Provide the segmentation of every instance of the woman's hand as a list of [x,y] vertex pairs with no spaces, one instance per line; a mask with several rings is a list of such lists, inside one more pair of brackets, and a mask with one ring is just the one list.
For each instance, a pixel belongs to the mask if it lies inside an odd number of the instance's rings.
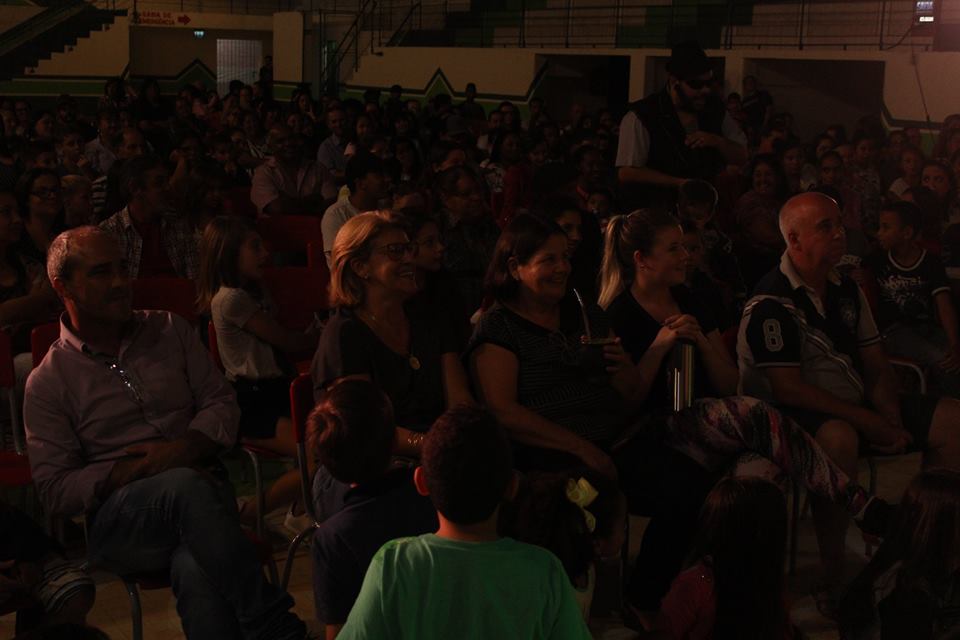
[[622,347],[621,339],[618,336],[613,344],[603,345],[604,357],[607,362],[606,371],[611,374],[616,374],[621,371],[630,369],[634,367],[632,360]]
[[583,444],[575,454],[585,465],[615,483],[618,477],[618,471],[611,457],[606,453],[588,441],[583,441]]
[[677,339],[690,341],[699,348],[703,348],[706,344],[706,338],[702,331],[697,320],[694,316],[687,314],[680,314],[668,318],[664,321],[665,327],[673,331]]
[[939,362],[938,365],[942,370],[948,373],[955,373],[960,372],[960,346],[951,345],[951,346],[947,351],[946,357]]

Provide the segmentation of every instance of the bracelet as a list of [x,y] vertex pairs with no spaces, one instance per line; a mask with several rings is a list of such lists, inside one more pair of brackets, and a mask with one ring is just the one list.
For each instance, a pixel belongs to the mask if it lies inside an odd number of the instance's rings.
[[425,436],[421,433],[415,432],[410,432],[406,437],[406,443],[408,447],[419,450],[422,446],[423,441]]

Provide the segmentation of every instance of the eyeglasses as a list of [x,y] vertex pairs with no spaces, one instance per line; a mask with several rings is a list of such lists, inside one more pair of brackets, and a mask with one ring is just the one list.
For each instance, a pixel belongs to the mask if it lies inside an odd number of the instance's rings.
[[687,79],[682,81],[693,90],[697,91],[701,90],[709,85],[712,81],[712,77],[706,78],[700,77],[695,78]]
[[118,363],[114,362],[107,365],[108,369],[116,375],[120,380],[130,394],[133,400],[138,404],[143,404],[144,400],[138,385],[128,373]]
[[59,197],[61,193],[61,188],[40,188],[31,191],[31,195],[33,195],[39,198],[46,198]]
[[409,242],[407,243],[393,243],[376,247],[372,250],[385,253],[389,259],[396,261],[400,261],[407,255],[414,256],[418,254],[419,245],[415,242]]

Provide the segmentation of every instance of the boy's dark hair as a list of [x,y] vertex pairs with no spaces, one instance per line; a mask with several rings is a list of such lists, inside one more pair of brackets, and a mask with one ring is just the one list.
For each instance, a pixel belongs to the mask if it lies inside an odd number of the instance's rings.
[[882,207],[881,212],[893,212],[898,218],[902,227],[908,227],[912,229],[914,234],[914,238],[918,237],[921,232],[923,224],[923,211],[920,206],[913,202],[903,200],[889,203]]
[[602,195],[606,197],[610,201],[611,205],[615,203],[615,199],[613,191],[609,188],[600,186],[590,189],[588,194],[588,198],[596,194]]
[[395,434],[394,413],[390,401],[377,386],[367,380],[347,379],[335,383],[326,389],[322,398],[307,419],[307,433],[316,435],[315,449],[319,462],[325,466],[333,477],[341,482],[361,484],[375,479],[383,474],[389,466]]
[[54,143],[48,140],[33,140],[26,147],[23,157],[26,162],[33,162],[41,155],[47,153],[55,153],[56,151]]
[[575,199],[569,196],[562,194],[552,194],[544,197],[536,208],[535,213],[555,222],[565,213],[569,211],[575,211],[581,214],[579,205]]
[[844,164],[843,158],[838,152],[832,149],[823,154],[820,158],[818,162],[818,166],[822,166],[824,162],[828,159],[833,159],[837,160],[842,164]]
[[345,172],[346,184],[353,194],[356,190],[356,181],[365,178],[368,174],[375,173],[384,173],[384,165],[382,160],[378,157],[365,150],[360,150],[347,161]]
[[783,603],[784,581],[783,564],[786,550],[787,516],[784,496],[778,487],[760,478],[725,478],[714,487],[702,506],[695,550],[691,557],[695,560],[708,557],[712,558],[716,604],[715,638],[782,638],[790,627],[788,614]]
[[686,181],[679,189],[678,198],[678,209],[682,211],[686,207],[692,205],[701,205],[708,206],[712,209],[716,207],[718,200],[718,194],[713,185],[704,180],[695,179]]
[[829,185],[819,185],[807,190],[812,193],[819,193],[827,196],[834,200],[837,204],[839,209],[843,211],[845,207],[845,203],[840,190],[833,186]]
[[460,407],[445,412],[433,425],[425,438],[421,455],[422,468],[433,505],[442,516],[455,524],[466,525],[478,523],[490,518],[501,502],[512,476],[512,455],[509,442],[504,431],[489,412],[480,408]]

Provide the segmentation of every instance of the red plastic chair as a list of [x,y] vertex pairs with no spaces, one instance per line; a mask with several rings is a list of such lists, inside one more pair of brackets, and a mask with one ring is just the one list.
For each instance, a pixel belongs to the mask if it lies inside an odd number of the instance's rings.
[[320,525],[316,514],[312,497],[312,479],[309,473],[310,466],[307,448],[307,419],[314,407],[313,383],[309,374],[300,374],[290,385],[291,419],[293,424],[297,449],[297,463],[300,474],[301,486],[301,494],[305,512],[312,521],[311,525],[296,535],[290,545],[284,567],[280,585],[285,590],[289,580],[295,553],[304,539]]
[[277,216],[257,218],[256,229],[263,239],[266,246],[271,252],[305,253],[308,267],[327,270],[326,262],[323,252],[323,242],[320,218],[313,216],[278,215]]
[[31,332],[31,349],[34,369],[41,363],[50,347],[59,338],[60,332],[60,322],[52,322],[36,326]]
[[[16,395],[14,391],[16,381],[13,360],[14,356],[10,334],[0,330],[0,388],[5,389],[8,396],[11,431],[11,438],[16,452],[22,455],[25,451],[25,445],[21,432],[22,425]],[[6,435],[0,431],[0,444],[6,445]]]
[[132,304],[135,309],[152,309],[168,311],[180,315],[192,324],[196,324],[198,318],[196,308],[196,302],[197,292],[194,284],[190,279],[171,277],[154,277],[137,279],[132,282]]
[[232,215],[252,219],[256,218],[258,212],[250,197],[252,188],[240,186],[226,190],[223,195],[224,212],[228,215]]
[[264,270],[264,278],[266,285],[278,307],[279,313],[278,321],[284,326],[295,329],[304,329],[314,321],[315,313],[323,317],[329,308],[328,303],[329,274],[326,269],[320,269],[305,267],[269,267]]

